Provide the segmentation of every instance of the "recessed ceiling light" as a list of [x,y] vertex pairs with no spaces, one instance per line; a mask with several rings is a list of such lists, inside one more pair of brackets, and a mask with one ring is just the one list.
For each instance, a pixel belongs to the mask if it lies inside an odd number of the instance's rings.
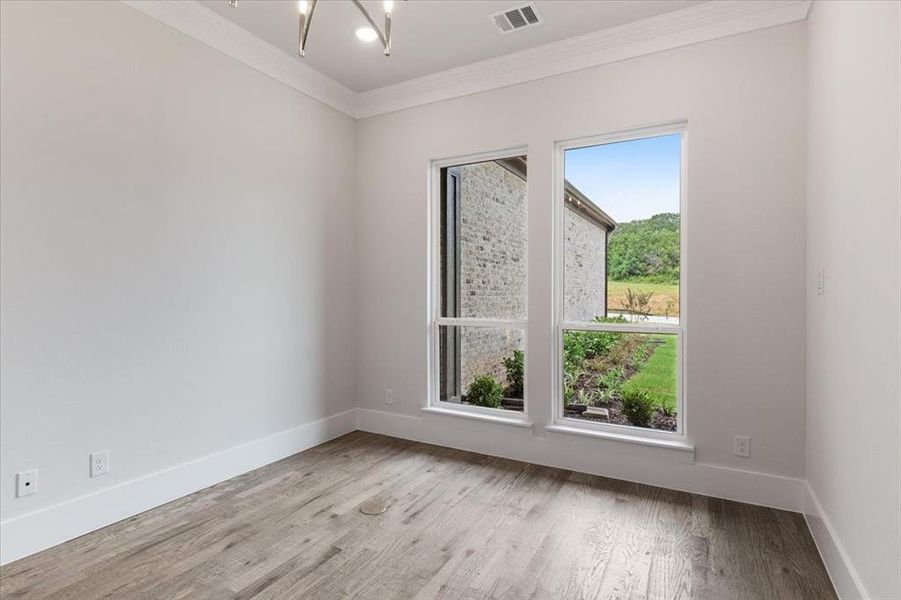
[[375,30],[370,27],[361,26],[355,29],[355,34],[358,39],[362,41],[367,43],[372,42],[378,39],[378,35]]

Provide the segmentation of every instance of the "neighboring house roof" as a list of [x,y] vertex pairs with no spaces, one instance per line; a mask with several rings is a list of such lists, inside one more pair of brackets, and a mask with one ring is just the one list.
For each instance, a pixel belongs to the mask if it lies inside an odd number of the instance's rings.
[[[564,197],[567,207],[607,230],[613,231],[617,224],[613,219],[582,192],[568,181],[564,179]],[[515,158],[503,159],[495,161],[500,165],[526,181],[527,169],[527,161],[525,157],[517,157]]]

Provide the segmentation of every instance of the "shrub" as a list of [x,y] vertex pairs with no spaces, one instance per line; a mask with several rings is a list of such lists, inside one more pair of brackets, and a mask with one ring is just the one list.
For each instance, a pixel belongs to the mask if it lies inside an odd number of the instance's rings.
[[607,391],[609,395],[617,395],[620,391],[620,389],[625,375],[623,367],[614,367],[597,376],[596,383],[599,387]]
[[653,349],[650,343],[644,342],[636,347],[629,359],[629,363],[633,366],[631,367],[638,369],[641,365],[645,363],[653,352]]
[[564,365],[567,370],[571,370],[577,367],[581,367],[586,358],[586,350],[582,339],[578,334],[582,332],[569,331],[564,333],[563,353]]
[[501,406],[503,394],[503,389],[500,383],[491,375],[485,374],[476,377],[470,385],[468,390],[467,397],[468,402],[475,405],[493,408],[497,408]]
[[666,397],[658,400],[658,405],[665,416],[671,417],[676,414],[676,403],[674,399],[670,397]]
[[626,296],[623,302],[625,310],[631,314],[634,320],[646,320],[650,314],[651,310],[651,300],[653,296],[653,292],[648,291],[634,290],[628,287],[626,291]]
[[592,406],[598,406],[602,401],[600,393],[596,390],[585,389],[579,389],[573,398],[571,403],[575,405]]
[[580,366],[585,360],[594,358],[598,356],[607,354],[620,340],[621,334],[614,332],[580,331],[567,331],[564,335],[564,362]]
[[593,322],[600,323],[628,323],[628,320],[622,315],[617,315],[613,317],[596,317]]
[[524,389],[524,352],[520,350],[515,350],[512,357],[505,358],[504,363],[506,370],[508,383],[510,387],[511,394],[515,397],[522,398]]
[[615,332],[593,332],[587,331],[583,332],[586,338],[586,348],[589,358],[606,354],[616,345],[622,335]]
[[583,374],[581,367],[564,364],[564,398],[566,402],[572,403],[576,394],[575,386]]
[[666,318],[669,318],[670,314],[674,313],[677,306],[675,301],[673,298],[669,298],[666,303],[664,310],[664,314]]
[[622,399],[622,411],[631,424],[636,426],[645,427],[649,426],[654,410],[652,398],[648,392],[644,390],[637,390],[629,389],[624,391]]

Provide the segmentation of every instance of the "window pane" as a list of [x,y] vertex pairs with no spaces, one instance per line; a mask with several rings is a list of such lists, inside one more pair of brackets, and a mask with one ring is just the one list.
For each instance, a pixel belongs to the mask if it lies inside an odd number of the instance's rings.
[[442,187],[440,205],[441,315],[447,317],[510,319],[525,319],[527,275],[526,252],[527,234],[526,181],[526,158],[517,158],[469,164],[442,169]]
[[524,338],[522,330],[481,327],[441,326],[439,330],[439,399],[445,402],[522,411],[524,406]]
[[564,417],[669,431],[676,431],[678,400],[677,374],[678,366],[678,336],[673,334],[649,334],[566,330],[564,334],[563,365]]
[[565,151],[564,232],[564,310],[566,322],[587,322],[612,318],[622,318],[630,322],[679,323],[680,237],[680,134],[667,135],[574,149]]

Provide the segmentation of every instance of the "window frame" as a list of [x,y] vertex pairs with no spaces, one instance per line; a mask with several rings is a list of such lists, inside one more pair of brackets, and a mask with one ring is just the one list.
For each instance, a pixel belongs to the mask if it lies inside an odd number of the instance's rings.
[[[550,423],[554,426],[606,433],[616,436],[626,436],[683,442],[687,440],[686,379],[684,375],[686,367],[687,311],[686,290],[687,270],[687,154],[688,122],[683,120],[557,141],[554,146],[553,243],[553,293],[554,329],[552,355],[553,364]],[[679,290],[679,323],[675,325],[653,323],[645,324],[630,323],[622,324],[587,323],[565,321],[565,213],[564,199],[565,152],[569,150],[613,143],[637,140],[680,133],[680,267]],[[651,334],[656,333],[676,335],[677,359],[677,428],[674,433],[635,426],[598,422],[565,417],[563,409],[563,334],[567,331],[607,331]]]
[[[526,319],[508,319],[445,317],[441,314],[442,295],[441,246],[442,213],[441,204],[443,200],[441,171],[444,169],[478,163],[528,156],[528,146],[518,146],[500,150],[454,156],[430,161],[428,181],[429,264],[428,341],[428,392],[424,409],[473,416],[489,417],[498,422],[505,421],[530,426],[529,414],[528,323],[528,292],[526,299]],[[523,412],[510,410],[441,402],[440,397],[440,329],[442,327],[476,327],[494,329],[514,329],[521,330],[523,351],[526,358],[523,387]],[[525,255],[527,286],[530,275],[528,267],[528,225]],[[527,179],[526,204],[526,219],[528,224],[529,201]]]
[[[439,318],[443,312],[442,308],[453,305],[453,312],[457,314],[461,303],[460,266],[460,176],[459,167],[447,167],[439,170],[439,177],[442,170],[446,172],[446,176],[440,182],[438,215],[439,221],[439,230],[444,233],[446,240],[452,236],[452,241],[443,243],[439,232],[439,294]],[[446,334],[438,353],[439,361],[442,349],[446,354],[453,353],[453,359],[446,365],[439,364],[439,372],[442,367],[447,367],[446,381],[456,394],[462,395],[462,390],[458,389],[461,357],[460,356],[461,339],[460,330],[456,329],[451,336]],[[451,272],[440,262],[453,263],[452,280],[450,276]],[[448,212],[452,196],[452,214]],[[446,186],[453,180],[453,190]],[[439,345],[441,343],[439,327]],[[452,246],[452,252],[447,251]],[[441,389],[438,397],[441,398]],[[453,383],[449,384],[452,377]]]

